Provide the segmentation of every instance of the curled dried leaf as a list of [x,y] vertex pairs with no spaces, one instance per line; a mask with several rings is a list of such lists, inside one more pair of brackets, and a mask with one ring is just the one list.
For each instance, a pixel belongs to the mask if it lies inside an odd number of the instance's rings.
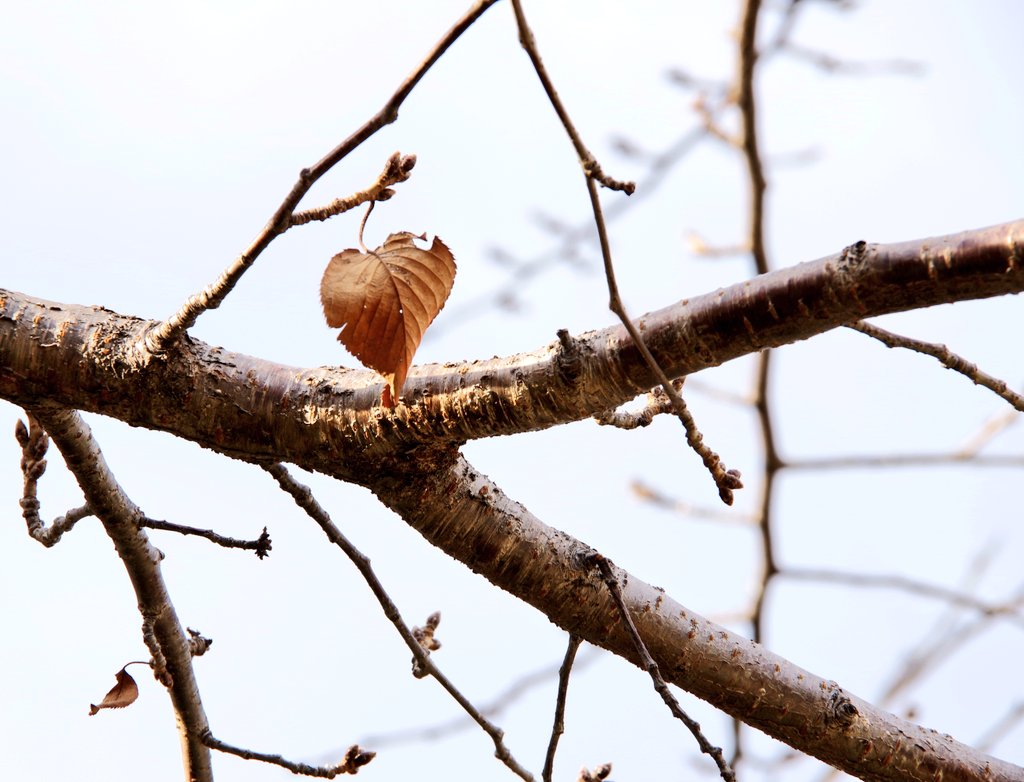
[[381,247],[369,252],[347,249],[333,257],[326,268],[321,284],[321,299],[327,323],[332,327],[343,327],[337,339],[363,364],[381,374],[388,384],[383,397],[383,405],[393,408],[425,331],[443,307],[451,291],[456,271],[453,254],[437,236],[428,250],[418,247],[413,240],[426,238],[402,232],[390,235]]
[[109,708],[123,708],[131,704],[137,699],[139,692],[135,680],[127,673],[126,668],[122,668],[116,675],[116,684],[106,695],[99,705],[91,704],[89,713],[91,717],[101,710]]

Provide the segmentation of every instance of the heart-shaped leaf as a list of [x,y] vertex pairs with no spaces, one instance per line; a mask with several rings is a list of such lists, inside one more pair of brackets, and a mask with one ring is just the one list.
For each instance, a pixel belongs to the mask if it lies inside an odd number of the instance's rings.
[[388,383],[382,398],[383,405],[393,408],[404,383],[415,352],[425,331],[443,307],[452,289],[456,268],[452,253],[439,238],[435,237],[430,249],[421,249],[413,240],[426,238],[402,232],[390,235],[381,247],[369,252],[347,249],[333,257],[326,268],[321,284],[321,299],[327,323],[330,327],[343,327],[337,339],[366,366],[379,372]]

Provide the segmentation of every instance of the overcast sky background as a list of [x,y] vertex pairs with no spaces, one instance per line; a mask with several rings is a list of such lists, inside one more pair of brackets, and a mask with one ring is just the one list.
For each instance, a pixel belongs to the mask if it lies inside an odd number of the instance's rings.
[[[138,317],[163,318],[218,275],[262,227],[298,175],[373,114],[468,4],[463,0],[431,2],[177,3],[174,7],[120,2],[7,4],[0,36],[0,178],[0,285],[58,302],[101,305]],[[815,259],[857,241],[899,241],[984,226],[1022,217],[1024,89],[1019,53],[1024,6],[1012,0],[913,2],[865,2],[847,13],[809,2],[794,35],[802,45],[853,62],[911,61],[920,72],[833,76],[784,54],[763,61],[758,82],[763,150],[769,169],[768,248],[775,268]],[[335,760],[353,741],[455,719],[460,710],[434,682],[409,676],[409,654],[348,562],[263,472],[180,440],[91,415],[87,418],[124,489],[151,516],[253,539],[268,525],[275,546],[269,559],[154,532],[178,615],[216,643],[195,665],[212,730],[223,741],[316,763]],[[416,357],[418,362],[482,358],[540,348],[562,327],[575,333],[612,324],[594,243],[580,242],[576,261],[554,260],[525,282],[495,260],[495,247],[520,263],[547,256],[561,243],[544,222],[586,226],[588,203],[576,160],[519,45],[510,7],[506,2],[489,11],[420,83],[399,117],[316,185],[305,207],[367,187],[394,149],[419,155],[414,175],[369,220],[366,242],[377,245],[394,229],[439,234],[460,265],[454,293]],[[130,583],[97,522],[87,519],[50,551],[28,539],[19,515],[19,451],[12,435],[0,440],[0,620],[0,766],[5,778],[37,780],[181,779],[179,744],[167,697],[139,666],[140,698],[130,709],[86,717],[125,662],[146,657]],[[717,494],[674,418],[625,433],[585,422],[526,436],[468,444],[466,457],[543,520],[578,537],[699,613],[719,619],[746,610],[759,577],[758,539],[742,525],[693,521],[640,502],[628,487],[635,478],[686,502],[714,508]],[[978,594],[999,602],[1019,588],[1024,557],[1020,470],[945,468],[783,474],[774,511],[781,564],[894,574],[958,588],[979,552],[992,555]],[[525,4],[547,65],[583,137],[611,176],[647,183],[648,161],[617,152],[616,138],[657,154],[696,127],[693,96],[666,76],[674,68],[708,80],[733,78],[735,4],[581,1]],[[777,352],[773,397],[784,457],[952,451],[971,438],[1006,403],[923,357],[887,349],[861,335],[841,330]],[[410,625],[441,610],[439,666],[477,703],[485,703],[520,677],[561,660],[566,636],[546,619],[432,548],[364,490],[299,473],[376,568]],[[746,200],[742,164],[733,151],[706,139],[676,165],[659,189],[612,224],[613,249],[626,305],[634,315],[750,277],[748,257],[700,258],[686,241],[692,231],[719,246],[742,240]],[[772,650],[868,699],[876,699],[947,607],[899,592],[780,582],[770,596],[766,641]],[[331,255],[354,244],[361,211],[289,232],[270,247],[219,310],[202,316],[194,338],[293,366],[354,365],[321,319],[318,278]],[[636,668],[599,652],[572,680],[557,779],[611,760],[617,781],[715,773]],[[1021,622],[994,622],[890,707],[971,744],[1023,699]],[[1020,384],[1021,303],[1007,297],[879,319],[880,325],[950,346],[991,373]],[[380,751],[364,778],[509,778],[483,732],[471,728],[438,743],[365,744]],[[692,388],[688,398],[710,444],[749,479],[729,515],[738,520],[757,506],[760,442],[752,412]],[[496,718],[516,758],[540,774],[556,684],[551,678]],[[55,450],[39,493],[47,520],[82,502]],[[219,781],[291,779],[285,770],[218,756]],[[752,359],[700,374],[704,384],[742,394],[750,390]],[[806,760],[796,765],[743,768],[744,779],[820,780],[825,769]],[[727,719],[684,693],[679,699],[719,745],[732,741]],[[1019,725],[990,751],[1024,764],[1024,729]],[[991,444],[992,453],[1021,453],[1024,437],[1018,425]],[[751,758],[778,759],[782,747],[749,734]],[[0,402],[0,427],[9,432],[21,411]],[[779,17],[768,12],[762,32],[770,36]],[[494,304],[513,292],[515,312]],[[626,196],[604,191],[608,208]]]

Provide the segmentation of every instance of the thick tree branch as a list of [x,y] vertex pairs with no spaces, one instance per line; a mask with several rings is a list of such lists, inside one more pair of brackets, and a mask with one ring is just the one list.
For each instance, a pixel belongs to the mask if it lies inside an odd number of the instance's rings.
[[[125,352],[147,323],[99,309],[41,303],[17,294],[0,293],[0,397],[35,408],[45,400],[96,410],[137,425],[170,432],[245,460],[279,459],[367,486],[434,544],[586,640],[637,662],[635,649],[603,584],[588,565],[589,547],[541,523],[463,461],[455,450],[462,439],[536,429],[585,417],[618,404],[653,386],[648,368],[618,326],[511,358],[417,369],[405,403],[392,413],[375,406],[381,381],[369,372],[283,367],[186,340],[144,370],[133,370]],[[665,370],[677,376],[880,313],[1024,290],[1024,221],[945,238],[885,246],[855,245],[839,254],[680,303],[639,319],[645,338]],[[642,638],[666,678],[780,740],[866,779],[1020,780],[1024,772],[883,712],[683,608],[652,587],[620,571],[616,575]],[[74,469],[90,452],[75,454],[74,438],[49,430]],[[85,495],[102,520],[110,499]],[[166,614],[151,625],[158,637]],[[168,669],[175,675],[174,657],[167,653]],[[39,418],[49,429],[61,420]]]
[[[459,364],[419,366],[411,370],[402,403],[392,413],[379,407],[382,379],[373,372],[333,368],[295,369],[187,340],[179,343],[166,359],[139,370],[131,361],[128,347],[150,323],[104,310],[51,303],[0,290],[0,397],[24,406],[43,400],[109,415],[134,425],[170,432],[238,458],[283,460],[359,482],[369,456],[394,456],[400,449],[454,447],[465,440],[541,429],[590,417],[622,404],[655,385],[656,380],[620,325],[513,356]],[[758,351],[807,338],[866,317],[956,301],[1020,292],[1024,287],[1024,220],[944,237],[886,245],[857,244],[835,255],[768,274],[649,313],[637,321],[653,354],[668,376],[679,377]]]
[[201,738],[209,729],[193,670],[190,642],[177,617],[160,570],[161,553],[150,543],[146,534],[138,525],[144,514],[125,493],[112,474],[88,426],[76,412],[48,405],[31,408],[31,413],[44,427],[77,480],[93,513],[99,518],[125,566],[135,591],[144,620],[143,635],[156,661],[156,672],[168,689],[179,725],[186,779],[190,782],[213,782],[209,750]]
[[[881,710],[841,689],[836,683],[808,673],[752,641],[732,633],[681,606],[662,591],[617,568],[614,574],[642,639],[665,679],[704,699],[733,716],[794,747],[865,780],[887,780],[1021,782],[1024,769],[990,757],[937,732],[928,730]],[[507,591],[530,603],[562,628],[639,665],[636,646],[599,574],[593,567],[593,549],[564,533],[545,525],[462,459],[449,468],[430,475],[405,474],[383,479],[374,489],[381,501],[400,514],[427,539]]]

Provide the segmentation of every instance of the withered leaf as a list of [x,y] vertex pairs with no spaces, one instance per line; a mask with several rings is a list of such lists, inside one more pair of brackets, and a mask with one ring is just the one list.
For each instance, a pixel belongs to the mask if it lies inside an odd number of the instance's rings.
[[91,704],[89,713],[91,717],[101,710],[107,708],[122,708],[131,704],[137,699],[139,692],[135,680],[127,673],[126,668],[122,668],[116,675],[116,684],[106,695],[99,705]]
[[321,281],[321,299],[327,323],[330,327],[343,327],[337,339],[363,364],[381,374],[387,383],[382,399],[384,406],[393,408],[425,331],[443,307],[452,289],[456,268],[452,253],[439,238],[435,237],[429,250],[416,246],[414,239],[426,239],[408,232],[401,232],[390,235],[381,247],[366,253],[348,248],[331,258]]

